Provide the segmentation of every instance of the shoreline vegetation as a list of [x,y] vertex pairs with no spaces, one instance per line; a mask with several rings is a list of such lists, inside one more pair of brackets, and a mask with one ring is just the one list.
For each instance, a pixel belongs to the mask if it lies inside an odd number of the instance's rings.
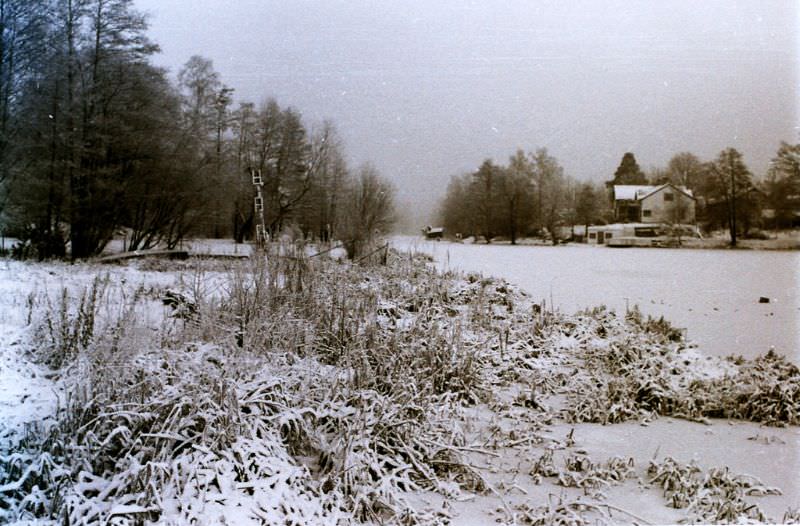
[[[302,247],[282,246],[266,258],[257,255],[245,260],[134,261],[118,266],[38,264],[49,272],[93,275],[79,286],[33,291],[13,299],[26,345],[3,348],[44,369],[60,396],[51,416],[15,429],[0,429],[0,522],[40,518],[63,524],[227,523],[232,524],[463,524],[472,515],[476,524],[590,524],[676,522],[800,522],[800,512],[784,500],[781,512],[767,513],[762,505],[787,490],[723,466],[654,454],[649,463],[619,454],[595,455],[582,442],[583,424],[650,426],[660,421],[717,424],[744,421],[762,425],[756,438],[784,453],[792,448],[779,434],[800,425],[800,369],[774,351],[753,359],[704,357],[666,320],[643,316],[636,307],[618,315],[602,306],[568,315],[532,299],[503,280],[435,270],[428,256],[390,251],[384,263],[365,260],[360,265],[327,257],[310,258]],[[645,500],[618,498],[620,488]]]
[[[774,233],[765,239],[759,239],[740,238],[735,246],[731,246],[728,238],[716,235],[699,238],[683,237],[678,246],[677,242],[666,245],[649,247],[645,245],[635,248],[673,248],[723,250],[754,250],[777,251],[795,251],[800,250],[800,230],[790,230]],[[554,246],[551,240],[523,237],[515,240],[514,246]],[[477,240],[473,237],[457,239],[445,235],[444,240],[450,242],[481,245],[486,243],[483,239]],[[492,238],[492,245],[512,245],[509,239],[502,237]],[[559,241],[556,246],[564,245],[571,246],[599,246],[569,241]],[[606,247],[599,245],[604,248],[632,248],[630,247]]]

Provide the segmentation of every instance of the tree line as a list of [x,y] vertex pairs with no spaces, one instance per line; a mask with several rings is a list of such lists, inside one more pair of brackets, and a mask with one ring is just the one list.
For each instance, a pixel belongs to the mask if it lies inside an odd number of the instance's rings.
[[[253,237],[261,213],[267,234],[273,236],[291,227],[306,237],[346,240],[352,252],[367,244],[376,232],[386,232],[393,220],[393,189],[370,164],[351,169],[333,122],[307,127],[298,111],[270,99],[259,105],[244,100],[235,104],[232,89],[224,84],[208,58],[191,56],[174,80],[149,60],[159,47],[147,37],[147,18],[133,8],[133,0],[0,0],[0,226],[4,235],[20,239],[34,256],[83,258],[99,254],[111,239],[123,232],[128,250],[164,245],[174,248],[184,236],[231,237],[240,242]],[[261,176],[263,201],[257,213],[251,176],[255,173]]]
[[605,224],[615,221],[613,209],[613,185],[657,185],[668,183],[690,190],[697,199],[697,221],[705,230],[728,229],[733,246],[739,237],[761,228],[790,228],[800,226],[800,144],[781,143],[765,175],[757,181],[735,148],[725,148],[714,160],[704,161],[688,151],[673,156],[665,167],[651,168],[646,174],[639,166],[633,153],[625,152],[612,179],[602,183],[582,182],[564,173],[559,161],[542,148],[527,153],[520,149],[503,166],[488,158],[473,172],[452,177],[439,207],[439,220],[448,232],[469,236],[481,237],[488,242],[499,236],[509,239],[513,245],[522,236],[546,236],[557,243],[556,228],[578,225]]
[[482,237],[488,241],[497,236],[508,237],[513,245],[521,237],[551,232],[572,213],[576,223],[581,221],[594,222],[607,212],[600,188],[590,183],[580,183],[565,174],[557,159],[543,147],[533,152],[527,153],[520,149],[510,157],[507,165],[501,165],[489,159],[485,160],[476,171],[451,178],[444,198],[440,205],[439,214],[441,222],[448,232]]

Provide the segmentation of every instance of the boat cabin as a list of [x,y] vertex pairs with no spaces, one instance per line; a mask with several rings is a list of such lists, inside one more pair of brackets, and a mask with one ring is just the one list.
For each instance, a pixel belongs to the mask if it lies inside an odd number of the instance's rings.
[[423,235],[428,239],[434,239],[438,240],[443,238],[444,231],[444,227],[434,227],[428,226],[422,230]]

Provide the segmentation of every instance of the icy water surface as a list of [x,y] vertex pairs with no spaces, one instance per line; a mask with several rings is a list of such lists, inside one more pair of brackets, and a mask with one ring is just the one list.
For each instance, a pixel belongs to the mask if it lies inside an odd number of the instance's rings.
[[[567,313],[603,304],[620,312],[637,304],[646,315],[663,316],[677,326],[687,329],[688,336],[705,353],[722,356],[732,354],[754,357],[767,351],[771,346],[800,364],[800,253],[779,251],[628,248],[623,249],[589,246],[536,246],[480,245],[425,241],[417,237],[396,237],[391,241],[397,249],[413,249],[431,254],[440,267],[471,271],[504,278],[525,290],[537,299],[543,299]],[[759,303],[760,296],[770,298],[770,303]]]

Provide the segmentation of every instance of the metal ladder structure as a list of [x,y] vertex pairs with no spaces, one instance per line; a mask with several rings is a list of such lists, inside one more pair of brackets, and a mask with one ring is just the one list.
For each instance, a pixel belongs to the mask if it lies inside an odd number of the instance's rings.
[[262,174],[260,169],[250,169],[252,182],[256,190],[256,195],[254,199],[254,210],[257,218],[256,229],[256,244],[260,247],[266,246],[268,239],[268,234],[265,226],[264,213],[264,203],[262,190],[263,186]]

